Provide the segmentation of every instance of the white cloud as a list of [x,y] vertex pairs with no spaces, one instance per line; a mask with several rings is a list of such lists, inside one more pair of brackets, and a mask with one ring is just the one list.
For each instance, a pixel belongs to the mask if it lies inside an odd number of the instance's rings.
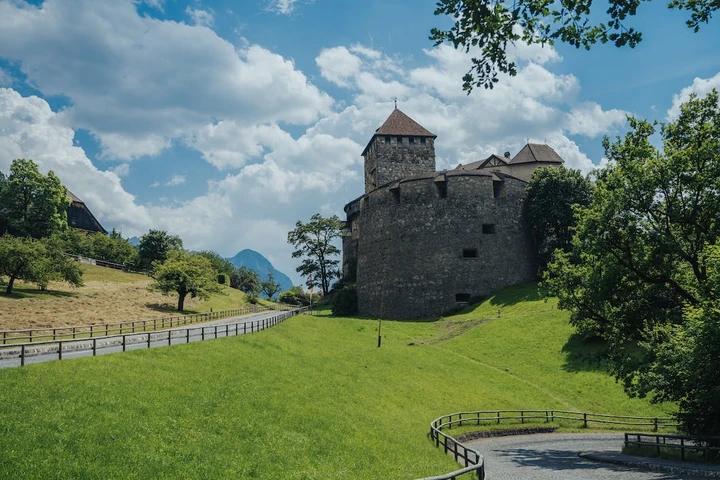
[[13,78],[12,78],[11,74],[4,69],[0,67],[0,87],[8,87],[12,86],[13,82]]
[[720,90],[720,72],[712,77],[705,79],[699,78],[695,78],[691,85],[682,89],[678,94],[674,95],[672,104],[666,115],[666,120],[671,121],[676,120],[680,115],[680,106],[689,100],[691,94],[695,94],[699,97],[703,97],[714,88]]
[[210,28],[214,25],[214,16],[213,12],[209,10],[197,9],[192,9],[189,5],[185,11],[190,18],[193,24],[199,26],[204,26]]
[[279,14],[289,14],[294,12],[301,0],[268,0],[268,9],[275,12]]
[[585,102],[572,108],[566,120],[566,124],[565,131],[574,135],[576,134],[583,135],[593,138],[606,133],[614,127],[624,124],[629,113],[625,111],[616,109],[608,110],[603,110],[599,104],[592,102]]
[[79,0],[72,2],[46,0],[40,7],[14,2],[0,2],[0,56],[17,61],[28,80],[45,95],[63,95],[72,102],[61,117],[70,127],[87,129],[101,141],[105,157],[127,160],[144,155],[154,155],[166,148],[176,139],[189,135],[211,122],[229,119],[245,126],[278,121],[293,124],[308,124],[329,111],[333,103],[331,98],[309,82],[290,60],[259,46],[251,44],[239,49],[210,30],[174,22],[139,16],[133,0]]
[[186,179],[185,176],[179,175],[173,175],[168,181],[164,183],[164,186],[170,187],[174,186],[178,186],[186,183]]
[[130,172],[130,165],[127,163],[122,163],[110,169],[111,173],[112,172],[120,178],[126,177]]

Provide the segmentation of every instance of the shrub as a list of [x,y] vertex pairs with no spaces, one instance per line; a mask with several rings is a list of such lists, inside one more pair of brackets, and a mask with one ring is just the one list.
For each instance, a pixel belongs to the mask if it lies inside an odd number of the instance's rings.
[[357,296],[355,284],[348,284],[337,290],[333,293],[330,301],[331,305],[332,314],[336,316],[346,316],[358,314],[358,309]]

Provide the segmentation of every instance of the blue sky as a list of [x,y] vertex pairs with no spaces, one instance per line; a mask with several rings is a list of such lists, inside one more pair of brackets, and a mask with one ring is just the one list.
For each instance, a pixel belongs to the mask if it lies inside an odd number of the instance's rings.
[[404,111],[437,135],[437,168],[448,168],[506,151],[517,152],[527,140],[550,143],[570,166],[588,171],[602,163],[601,137],[623,133],[626,113],[667,122],[691,92],[702,94],[720,85],[720,30],[717,19],[694,34],[684,24],[687,14],[669,10],[660,2],[642,4],[632,24],[644,33],[643,42],[633,50],[601,45],[586,53],[564,45],[546,47],[519,45],[510,52],[521,68],[517,77],[503,79],[493,91],[476,90],[470,97],[461,90],[461,78],[469,66],[469,56],[445,46],[434,47],[427,37],[432,26],[449,26],[449,19],[434,16],[435,0],[358,1],[318,0],[49,0],[43,1],[0,0],[0,170],[7,172],[12,158],[34,158],[45,172],[51,169],[88,205],[106,228],[118,228],[126,236],[140,235],[154,227],[182,236],[188,249],[213,249],[229,257],[244,248],[257,249],[300,284],[285,236],[297,220],[306,220],[314,213],[342,215],[342,205],[362,193],[362,151],[373,132],[391,112],[395,95]]

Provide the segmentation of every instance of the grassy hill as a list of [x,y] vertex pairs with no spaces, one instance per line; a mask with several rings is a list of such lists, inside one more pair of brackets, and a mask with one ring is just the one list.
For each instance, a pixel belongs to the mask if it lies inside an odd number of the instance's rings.
[[[177,314],[177,296],[165,296],[147,289],[152,279],[145,275],[134,274],[82,263],[84,287],[74,288],[65,283],[52,283],[46,291],[39,291],[35,285],[17,281],[12,295],[0,294],[0,330],[119,322],[153,318]],[[208,301],[187,298],[186,303],[186,313],[192,313],[235,308],[247,304],[245,293],[224,286],[222,294],[213,295]]]
[[52,363],[0,371],[0,471],[12,478],[217,478],[299,479],[415,478],[449,472],[457,466],[426,439],[429,422],[442,414],[475,409],[551,408],[634,415],[662,415],[666,412],[641,400],[629,400],[618,386],[571,337],[566,313],[556,310],[554,301],[542,301],[533,285],[508,289],[466,313],[434,321],[382,321],[383,347],[377,348],[377,320],[299,316],[258,334],[158,349]]

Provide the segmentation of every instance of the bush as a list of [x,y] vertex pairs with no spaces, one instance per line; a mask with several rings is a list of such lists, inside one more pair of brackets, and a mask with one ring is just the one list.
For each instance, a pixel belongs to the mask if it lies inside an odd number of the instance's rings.
[[299,286],[294,286],[290,289],[280,294],[279,298],[279,302],[294,305],[299,305],[306,306],[310,304],[310,298],[308,294]]
[[337,290],[333,293],[330,301],[331,305],[332,314],[336,316],[346,316],[358,314],[358,306],[356,289],[355,284],[348,284]]
[[247,300],[248,302],[249,303],[254,305],[258,303],[258,297],[254,295],[250,295]]

